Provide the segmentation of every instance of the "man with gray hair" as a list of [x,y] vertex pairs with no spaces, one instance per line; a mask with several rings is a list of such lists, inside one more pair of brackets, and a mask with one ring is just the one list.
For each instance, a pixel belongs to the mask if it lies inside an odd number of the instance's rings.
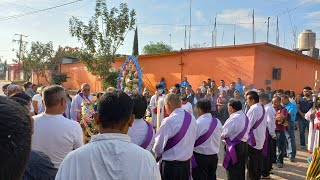
[[[70,114],[72,120],[77,121],[77,119],[82,108],[82,104],[85,104],[93,102],[93,98],[91,94],[90,93],[90,85],[86,83],[85,83],[81,85],[81,92],[75,96],[73,100],[72,101],[71,105]],[[89,109],[88,111],[90,111]]]
[[83,137],[82,130],[79,124],[66,118],[61,114],[65,112],[67,100],[66,99],[66,93],[64,89],[60,86],[51,86],[45,88],[42,95],[44,102],[45,112],[34,117],[34,133],[32,137],[32,149],[35,150],[40,151],[48,155],[53,163],[55,168],[59,168],[61,163],[68,153],[82,146],[83,146]]
[[164,99],[164,103],[166,111],[169,115],[169,117],[164,118],[161,125],[155,136],[155,144],[153,150],[158,160],[161,159],[160,168],[161,176],[163,180],[174,179],[189,179],[190,175],[190,159],[193,153],[196,136],[197,127],[195,118],[187,112],[181,108],[181,101],[178,95],[170,93]]
[[12,95],[20,92],[20,88],[19,85],[16,85],[12,84],[8,86],[7,91],[8,95],[7,93],[8,97],[12,96]]

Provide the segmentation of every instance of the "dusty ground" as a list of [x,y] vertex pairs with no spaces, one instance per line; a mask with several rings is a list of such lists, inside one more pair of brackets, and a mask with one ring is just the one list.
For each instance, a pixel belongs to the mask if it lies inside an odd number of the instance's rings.
[[[296,162],[290,162],[288,158],[284,158],[284,165],[283,169],[277,168],[275,164],[273,165],[274,173],[271,177],[272,179],[281,180],[301,180],[305,179],[307,170],[308,168],[308,164],[306,160],[309,156],[307,150],[301,150],[300,146],[299,130],[298,132],[297,130],[295,135],[296,139],[297,149]],[[226,175],[225,170],[222,165],[223,157],[223,150],[221,145],[219,156],[219,160],[217,172],[217,178],[218,180],[222,180],[226,179]],[[307,139],[307,132],[306,134],[306,141]]]

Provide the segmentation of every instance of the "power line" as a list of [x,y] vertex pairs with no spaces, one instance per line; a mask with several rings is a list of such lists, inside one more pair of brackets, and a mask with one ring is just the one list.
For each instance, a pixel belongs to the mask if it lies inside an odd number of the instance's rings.
[[[158,23],[160,24],[154,23],[136,23],[139,25],[156,26],[181,26],[183,27],[187,25],[188,26],[190,25],[184,24],[178,24],[162,23]],[[192,24],[192,26],[213,26],[217,25],[226,26],[234,26],[235,24],[233,23],[234,24],[228,23],[211,23],[213,24],[209,23],[211,24]],[[239,23],[237,22],[236,24],[239,25],[244,24],[242,25],[248,24],[252,24],[252,22],[248,23],[241,22]],[[255,24],[265,24],[268,22],[264,21],[266,22],[255,22]]]
[[307,5],[313,2],[314,1],[316,0],[311,0],[309,1],[304,3],[298,6],[291,9],[287,9],[287,10],[282,12],[275,15],[274,18],[271,19],[273,19],[277,18],[277,17],[287,13],[295,10],[302,7]]
[[[36,10],[42,10],[40,9],[35,8],[28,6],[19,4],[5,1],[1,0],[0,1],[0,2],[11,5],[19,7],[20,7]],[[64,13],[56,12],[51,12],[51,13],[63,15],[68,16],[82,18],[88,18],[90,17],[82,16],[76,16]]]
[[21,17],[35,14],[46,11],[53,9],[54,9],[68,5],[73,4],[84,0],[76,0],[74,1],[62,4],[47,8],[28,12],[10,16],[0,18],[0,21],[4,21],[14,19]]

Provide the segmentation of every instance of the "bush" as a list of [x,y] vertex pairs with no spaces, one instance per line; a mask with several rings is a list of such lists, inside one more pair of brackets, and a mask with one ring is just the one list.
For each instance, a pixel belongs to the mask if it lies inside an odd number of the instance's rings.
[[113,87],[115,87],[116,89],[117,80],[119,73],[119,71],[112,71],[114,72],[109,72],[107,78],[103,79],[103,84],[104,88]]
[[62,85],[64,82],[67,82],[67,80],[69,77],[68,78],[67,73],[62,73],[60,74],[53,74],[51,78],[52,84]]

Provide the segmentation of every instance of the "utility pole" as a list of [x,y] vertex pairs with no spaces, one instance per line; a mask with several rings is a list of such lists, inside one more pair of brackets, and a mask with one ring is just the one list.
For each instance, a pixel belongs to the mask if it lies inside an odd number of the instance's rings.
[[189,11],[190,15],[189,13],[190,16],[189,21],[190,19],[189,26],[189,50],[191,47],[191,43],[190,45],[191,41],[191,28],[192,18],[191,20],[192,16],[192,0],[190,0],[190,13]]
[[279,20],[277,15],[277,20],[276,33],[276,45],[279,46],[280,46],[279,37]]
[[217,44],[217,14],[215,18],[214,29],[214,38],[213,36],[214,41],[214,45],[216,48]]
[[186,49],[187,45],[187,41],[186,43],[187,39],[187,32],[186,28],[187,30],[187,25],[185,25],[185,30],[184,43],[184,49]]
[[270,23],[269,25],[270,21],[270,17],[268,17],[268,21],[267,30],[267,44],[269,41],[269,29],[270,25],[269,27]]
[[253,32],[252,33],[252,40],[253,42],[251,43],[255,43],[255,19],[254,14],[254,10],[253,8],[252,18],[253,22],[252,26],[253,24],[252,29]]
[[172,46],[171,41],[171,34],[169,35],[170,37],[170,46]]
[[236,45],[236,22],[235,20],[234,29],[234,40],[233,38],[234,42],[234,45]]
[[13,36],[19,36],[19,37],[18,41],[17,39],[13,39],[13,42],[15,42],[19,44],[19,52],[18,57],[19,55],[18,65],[18,69],[20,73],[19,74],[18,78],[21,80],[21,65],[22,53],[22,49],[24,44],[27,44],[27,41],[23,41],[23,38],[27,38],[28,36],[21,34],[16,34]]

